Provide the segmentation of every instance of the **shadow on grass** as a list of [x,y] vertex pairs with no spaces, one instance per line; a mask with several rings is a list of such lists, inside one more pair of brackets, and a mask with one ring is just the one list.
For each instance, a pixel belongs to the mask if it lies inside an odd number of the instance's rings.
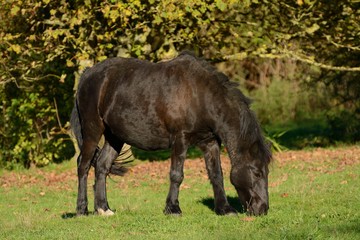
[[345,222],[345,223],[336,227],[336,228],[339,232],[348,233],[352,233],[360,234],[360,219],[357,219],[352,221],[350,220],[349,222]]
[[[67,213],[63,213],[61,216],[62,219],[67,220],[65,219],[70,219],[78,217],[76,213],[74,212],[68,213],[70,212],[65,212]],[[97,215],[96,214],[95,212],[90,212],[86,215],[83,215],[84,217],[93,215]],[[81,215],[80,217],[82,217]]]
[[67,219],[71,219],[76,217],[76,213],[70,213],[66,212],[68,213],[63,213],[61,216],[62,219],[66,220]]
[[[171,154],[171,150],[169,150],[147,151],[143,150],[132,147],[132,152],[135,158],[140,160],[159,161],[166,160],[170,158]],[[202,153],[198,148],[194,147],[190,147],[187,153],[187,158],[193,159],[194,158],[201,157]]]
[[[238,197],[227,196],[228,201],[231,206],[235,208],[238,213],[245,213],[245,211],[238,198]],[[208,197],[200,200],[197,202],[201,203],[206,206],[213,211],[214,211],[215,207],[214,202],[214,198],[210,197]]]

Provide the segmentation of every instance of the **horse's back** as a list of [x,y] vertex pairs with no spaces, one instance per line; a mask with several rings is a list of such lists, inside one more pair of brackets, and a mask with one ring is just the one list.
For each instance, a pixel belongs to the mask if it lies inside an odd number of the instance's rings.
[[207,90],[209,86],[205,80],[207,71],[202,69],[193,56],[184,55],[167,62],[153,63],[136,59],[113,58],[96,65],[85,73],[82,87],[87,89],[82,91],[88,93],[97,100],[95,108],[107,127],[122,141],[144,149],[162,149],[170,147],[173,140],[179,132],[185,132],[190,134],[195,134],[209,129],[208,123],[205,112],[206,106],[209,102]]

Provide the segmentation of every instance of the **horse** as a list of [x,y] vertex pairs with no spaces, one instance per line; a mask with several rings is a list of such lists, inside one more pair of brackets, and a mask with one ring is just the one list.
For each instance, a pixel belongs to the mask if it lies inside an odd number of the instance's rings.
[[[102,215],[114,215],[108,204],[106,192],[106,178],[110,172],[121,176],[125,169],[115,161],[125,143],[146,151],[171,149],[170,186],[165,205],[164,214],[182,215],[178,198],[180,186],[184,178],[183,168],[188,148],[195,145],[203,152],[207,171],[214,193],[214,212],[219,215],[228,215],[237,214],[236,209],[230,206],[224,189],[223,176],[220,159],[221,143],[226,147],[231,163],[230,179],[238,194],[241,204],[249,215],[266,215],[269,209],[268,184],[269,164],[271,160],[271,152],[264,138],[259,124],[250,106],[251,101],[238,89],[238,85],[232,81],[208,62],[189,53],[181,53],[172,60],[155,63],[134,58],[110,58],[94,65],[82,74],[77,91],[70,122],[80,150],[77,163],[78,180],[77,215],[88,215],[87,185],[88,171],[92,164],[95,166],[94,203],[95,213]],[[105,139],[104,146],[99,150],[98,143],[103,135]]]

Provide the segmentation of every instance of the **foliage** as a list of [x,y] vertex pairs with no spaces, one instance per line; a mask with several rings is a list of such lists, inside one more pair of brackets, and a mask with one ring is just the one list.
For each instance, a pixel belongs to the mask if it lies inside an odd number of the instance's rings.
[[[6,146],[14,145],[14,149],[4,149],[1,153],[1,158],[12,160],[6,162],[6,168],[12,168],[14,163],[20,163],[27,167],[31,162],[26,159],[32,159],[37,166],[43,166],[51,162],[57,162],[61,159],[61,155],[65,154],[69,147],[68,141],[64,141],[66,134],[57,134],[53,132],[57,130],[51,126],[56,126],[57,122],[55,109],[52,108],[52,103],[47,102],[47,98],[40,98],[39,93],[26,93],[25,98],[12,98],[10,106],[3,106],[5,119],[4,126],[7,134],[11,134],[10,136],[6,136],[0,141]],[[16,141],[14,142],[5,142],[7,141]]]
[[330,125],[333,131],[332,130],[330,138],[336,141],[346,142],[351,141],[360,141],[360,130],[359,113],[355,113],[347,109],[343,109],[340,113],[336,112],[337,113],[330,113],[328,117]]
[[[304,79],[308,82],[318,81],[323,82],[332,90],[336,99],[330,104],[351,106],[350,112],[359,111],[359,62],[360,11],[358,2],[349,0],[342,1],[312,0],[283,1],[251,0],[242,1],[228,0],[186,0],[182,1],[172,0],[125,1],[115,0],[102,1],[94,0],[69,1],[65,0],[44,0],[40,1],[24,0],[5,0],[0,10],[0,98],[2,102],[0,119],[1,149],[1,164],[17,162],[28,166],[32,163],[42,165],[51,162],[69,158],[73,150],[67,150],[67,154],[59,154],[58,149],[69,149],[70,141],[62,135],[67,131],[66,126],[73,102],[73,89],[76,88],[80,73],[86,68],[103,59],[114,56],[135,57],[156,61],[173,57],[181,50],[188,49],[214,62],[226,62],[226,66],[240,62],[256,64],[281,59],[307,63],[317,68],[317,74],[308,74],[313,70],[305,70],[304,65],[298,64],[299,70],[309,75],[310,79],[303,77],[293,82],[292,78],[287,79],[288,85],[297,87]],[[265,85],[276,88],[279,78],[273,77],[274,83]],[[17,111],[21,104],[26,104],[25,110]],[[291,105],[281,111],[294,110]],[[344,96],[348,96],[346,102],[342,101]]]
[[288,150],[286,146],[281,145],[277,139],[286,133],[286,131],[282,132],[273,134],[268,134],[270,133],[266,132],[266,141],[271,144],[271,150],[277,152],[281,152],[287,150]]

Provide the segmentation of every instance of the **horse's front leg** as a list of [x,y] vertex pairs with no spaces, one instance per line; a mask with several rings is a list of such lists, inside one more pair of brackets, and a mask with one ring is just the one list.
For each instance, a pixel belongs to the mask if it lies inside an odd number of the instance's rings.
[[177,137],[172,147],[171,161],[170,178],[170,187],[168,195],[166,201],[166,206],[164,210],[164,214],[169,214],[180,215],[182,212],[180,208],[178,199],[179,193],[179,189],[184,177],[183,170],[184,162],[186,158],[186,154],[187,152],[188,146],[184,137]]
[[207,170],[209,178],[213,188],[214,194],[215,210],[216,214],[221,215],[229,215],[236,214],[237,211],[229,205],[226,195],[223,182],[223,176],[220,159],[220,145],[217,140],[213,139],[206,142],[203,142],[198,145],[201,150],[203,151]]

